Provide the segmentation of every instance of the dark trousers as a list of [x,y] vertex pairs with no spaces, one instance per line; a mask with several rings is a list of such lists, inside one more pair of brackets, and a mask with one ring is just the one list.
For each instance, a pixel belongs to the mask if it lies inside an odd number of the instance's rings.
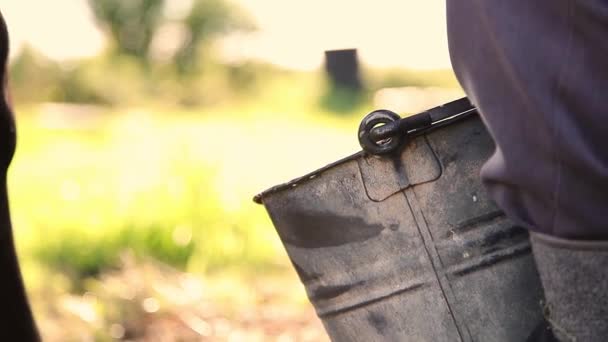
[[17,341],[38,341],[39,338],[27,299],[22,279],[14,244],[8,204],[6,181],[6,172],[15,150],[16,135],[14,122],[8,98],[6,86],[7,75],[6,68],[8,53],[8,33],[2,16],[0,13],[0,272],[2,276],[0,283],[0,301],[3,305],[0,309],[0,340]]
[[449,44],[452,63],[459,81],[474,104],[478,106],[484,120],[497,144],[496,152],[483,168],[481,176],[492,196],[514,221],[534,231],[570,239],[608,239],[608,0],[447,0]]

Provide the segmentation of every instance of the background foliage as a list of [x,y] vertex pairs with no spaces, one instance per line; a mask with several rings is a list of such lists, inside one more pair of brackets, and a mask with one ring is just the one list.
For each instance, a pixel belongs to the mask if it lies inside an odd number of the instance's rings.
[[264,188],[300,175],[357,150],[355,131],[361,116],[374,108],[374,95],[385,87],[457,87],[450,70],[426,71],[363,68],[363,93],[334,92],[322,71],[307,72],[288,70],[256,60],[226,61],[217,52],[216,43],[231,33],[253,31],[256,27],[246,14],[225,0],[194,0],[191,6],[178,13],[167,11],[167,0],[89,0],[89,5],[110,43],[104,53],[89,59],[54,61],[31,48],[25,48],[11,62],[11,85],[19,122],[19,145],[9,178],[15,232],[29,290],[43,335],[49,340],[244,340],[248,341],[287,340],[318,341],[326,339],[263,208],[252,204],[251,197]]

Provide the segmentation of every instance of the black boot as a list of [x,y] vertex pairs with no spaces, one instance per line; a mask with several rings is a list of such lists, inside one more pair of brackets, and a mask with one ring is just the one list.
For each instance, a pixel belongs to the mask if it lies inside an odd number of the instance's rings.
[[536,233],[532,233],[531,238],[534,255],[545,292],[547,319],[555,336],[561,341],[592,342],[608,341],[608,241],[580,241],[563,239]]

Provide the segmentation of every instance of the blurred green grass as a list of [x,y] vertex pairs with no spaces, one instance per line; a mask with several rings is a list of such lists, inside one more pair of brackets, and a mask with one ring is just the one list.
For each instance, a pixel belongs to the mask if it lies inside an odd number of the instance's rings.
[[142,257],[150,257],[178,268],[202,271],[241,262],[271,264],[277,251],[265,239],[269,237],[268,222],[262,210],[240,209],[246,203],[235,203],[240,208],[237,215],[227,213],[219,201],[221,197],[217,174],[220,163],[208,151],[213,150],[198,136],[199,126],[205,126],[205,120],[189,117],[174,118],[134,113],[110,113],[93,127],[48,127],[49,123],[41,122],[41,113],[32,112],[19,116],[19,146],[10,174],[11,203],[17,241],[23,258],[31,258],[47,267],[65,272],[79,278],[95,275],[101,270],[115,265],[121,252],[129,250]]
[[183,270],[202,274],[233,267],[241,272],[280,269],[288,267],[281,244],[263,207],[253,204],[251,197],[265,188],[301,175],[356,150],[356,141],[352,129],[355,117],[331,117],[322,112],[297,109],[288,114],[278,115],[272,110],[282,110],[280,101],[268,106],[269,111],[254,113],[255,109],[246,105],[238,108],[199,111],[131,109],[117,110],[103,109],[66,116],[73,108],[34,106],[21,111],[18,116],[18,149],[9,173],[9,184],[12,213],[19,252],[27,267],[62,273],[70,277],[74,289],[79,289],[82,280],[117,266],[121,253],[130,252],[141,259],[150,258]]

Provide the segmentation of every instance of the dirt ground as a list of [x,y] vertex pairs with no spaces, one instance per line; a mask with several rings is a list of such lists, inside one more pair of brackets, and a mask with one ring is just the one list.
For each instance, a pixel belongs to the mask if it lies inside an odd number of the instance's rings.
[[121,269],[108,272],[99,277],[87,280],[83,294],[53,292],[53,286],[46,286],[44,292],[35,292],[30,295],[39,327],[45,341],[152,341],[156,342],[183,341],[237,341],[318,342],[329,341],[321,323],[306,298],[303,287],[294,272],[289,270],[252,276],[231,273],[203,277],[177,271],[154,262],[138,263],[128,261]]

